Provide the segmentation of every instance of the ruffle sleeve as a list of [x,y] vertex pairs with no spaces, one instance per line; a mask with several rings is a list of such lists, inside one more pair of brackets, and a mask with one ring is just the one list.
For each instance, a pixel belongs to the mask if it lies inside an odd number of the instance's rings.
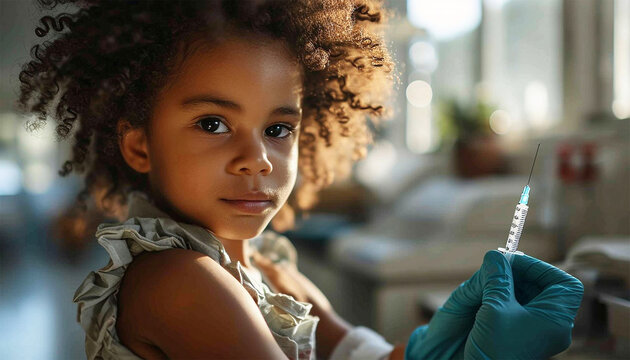
[[[309,314],[312,304],[300,302],[288,295],[275,293],[265,284],[249,276],[238,261],[231,262],[221,243],[204,229],[193,225],[179,223],[169,218],[147,218],[133,217],[123,223],[113,224],[101,224],[96,231],[97,242],[105,248],[110,258],[109,263],[97,271],[90,272],[75,292],[73,300],[78,305],[77,320],[86,333],[85,344],[87,359],[140,359],[133,352],[121,344],[115,329],[117,314],[117,295],[121,281],[128,266],[137,255],[145,251],[160,251],[173,248],[192,249],[208,255],[220,264],[234,276],[257,301],[258,306],[275,339],[286,355],[292,359],[315,359],[315,331],[319,318]],[[272,231],[266,231],[258,237],[251,240],[253,245],[260,252],[274,261],[298,261],[295,249],[287,238]]]

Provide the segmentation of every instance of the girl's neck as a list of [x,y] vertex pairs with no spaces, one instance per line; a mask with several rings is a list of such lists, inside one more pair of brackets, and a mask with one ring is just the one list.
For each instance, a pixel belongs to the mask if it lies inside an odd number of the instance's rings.
[[215,234],[215,236],[223,245],[230,258],[234,262],[239,261],[243,267],[251,269],[252,265],[250,259],[252,254],[252,250],[250,245],[249,240],[228,240],[219,238]]
[[[248,239],[242,240],[230,240],[221,238],[212,233],[214,237],[220,241],[223,245],[231,260],[232,261],[240,261],[241,265],[249,269],[253,268],[250,259],[252,250]],[[192,223],[190,220],[184,217],[174,208],[170,207],[168,203],[154,193],[152,193],[152,198],[154,199],[155,205],[170,216],[174,220],[179,222]]]

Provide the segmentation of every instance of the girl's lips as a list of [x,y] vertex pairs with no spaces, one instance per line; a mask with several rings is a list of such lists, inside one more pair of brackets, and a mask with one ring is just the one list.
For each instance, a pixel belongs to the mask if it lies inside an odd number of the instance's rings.
[[239,200],[231,200],[221,199],[225,202],[230,205],[234,208],[242,212],[251,213],[255,214],[260,213],[266,210],[268,208],[272,208],[273,202],[268,200],[266,201],[261,201]]

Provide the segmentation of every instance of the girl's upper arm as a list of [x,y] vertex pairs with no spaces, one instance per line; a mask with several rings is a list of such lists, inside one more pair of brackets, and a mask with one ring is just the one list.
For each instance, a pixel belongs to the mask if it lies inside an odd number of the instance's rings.
[[134,298],[143,305],[146,322],[142,325],[144,337],[156,346],[170,358],[228,358],[287,359],[279,347],[253,299],[237,280],[211,258],[193,250],[175,249],[152,254],[141,266],[151,271],[139,271],[142,275],[142,281],[135,283]]

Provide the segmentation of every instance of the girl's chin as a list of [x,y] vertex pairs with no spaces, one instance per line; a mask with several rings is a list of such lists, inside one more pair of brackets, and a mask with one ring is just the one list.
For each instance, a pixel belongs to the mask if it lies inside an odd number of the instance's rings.
[[235,240],[245,240],[253,238],[259,236],[266,228],[269,221],[261,222],[254,226],[247,224],[243,224],[239,226],[238,222],[236,220],[233,225],[239,229],[235,231],[234,229],[222,231],[211,231],[214,235],[220,239]]

